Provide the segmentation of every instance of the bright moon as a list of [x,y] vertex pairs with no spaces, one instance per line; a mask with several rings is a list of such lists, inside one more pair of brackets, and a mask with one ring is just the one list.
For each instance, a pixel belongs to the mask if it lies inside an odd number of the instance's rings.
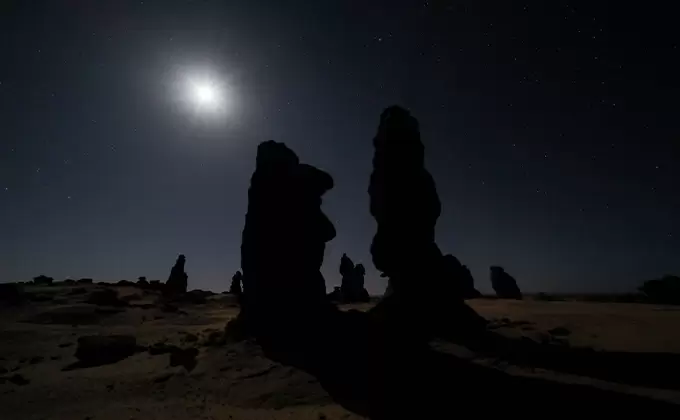
[[179,73],[177,79],[177,87],[179,88],[178,97],[184,108],[200,120],[213,119],[217,117],[221,117],[228,113],[231,113],[234,99],[230,87],[223,78],[217,73],[205,70],[184,70]]
[[209,110],[216,108],[219,104],[221,94],[216,86],[206,81],[193,82],[192,88],[195,104]]
[[224,103],[224,95],[223,88],[217,81],[206,78],[201,78],[197,79],[189,79],[189,93],[191,101],[194,105],[196,111],[203,113],[213,113],[222,110]]

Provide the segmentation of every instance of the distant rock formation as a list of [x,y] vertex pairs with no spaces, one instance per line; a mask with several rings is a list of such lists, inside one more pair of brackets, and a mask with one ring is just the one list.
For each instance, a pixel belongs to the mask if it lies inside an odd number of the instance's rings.
[[75,282],[78,284],[93,284],[93,279],[91,278],[82,278],[78,280]]
[[233,276],[229,291],[229,293],[234,294],[232,295],[240,296],[242,293],[242,280],[243,276],[241,272],[242,271],[237,271]]
[[241,266],[243,270],[243,294],[241,314],[254,323],[256,331],[262,327],[271,331],[274,324],[289,322],[302,324],[314,321],[312,313],[327,305],[324,279],[320,271],[326,242],[335,237],[336,232],[331,222],[321,211],[321,196],[334,186],[330,175],[312,166],[300,163],[296,154],[283,143],[268,141],[258,145],[255,171],[252,176],[248,196],[248,208],[242,236],[241,257]]
[[140,276],[139,278],[138,276],[137,286],[142,287],[140,288],[145,288],[149,286],[149,282],[148,282],[146,277],[144,276]]
[[666,275],[659,279],[645,281],[641,287],[638,290],[643,293],[651,302],[667,304],[680,304],[680,277],[672,275]]
[[365,267],[361,264],[355,265],[351,259],[345,254],[342,255],[339,271],[342,277],[341,287],[334,290],[329,296],[330,300],[344,303],[367,302],[371,299],[364,286]]
[[521,300],[523,297],[515,279],[511,276],[500,266],[490,266],[490,274],[492,286],[498,297],[505,299],[514,299]]
[[44,285],[48,286],[52,285],[53,281],[53,279],[54,278],[43,275],[39,275],[39,276],[33,278],[33,283],[36,285]]
[[177,259],[175,265],[172,267],[170,275],[165,285],[164,290],[165,294],[171,296],[186,293],[188,282],[188,276],[185,271],[185,265],[186,259],[184,255],[180,254]]

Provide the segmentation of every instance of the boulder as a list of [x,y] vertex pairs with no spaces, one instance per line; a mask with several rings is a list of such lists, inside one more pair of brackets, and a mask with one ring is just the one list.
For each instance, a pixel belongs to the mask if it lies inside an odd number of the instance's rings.
[[345,303],[368,302],[370,298],[368,293],[364,287],[365,267],[361,264],[355,265],[351,259],[345,254],[342,255],[339,269],[342,279],[341,287],[339,292],[335,291],[329,295],[330,300]]
[[680,304],[680,277],[672,275],[667,275],[659,279],[645,281],[639,289],[651,302],[666,304]]
[[91,366],[96,366],[118,362],[141,350],[137,345],[135,336],[125,335],[110,335],[108,336],[83,336],[78,339],[78,346],[74,355],[82,365]]

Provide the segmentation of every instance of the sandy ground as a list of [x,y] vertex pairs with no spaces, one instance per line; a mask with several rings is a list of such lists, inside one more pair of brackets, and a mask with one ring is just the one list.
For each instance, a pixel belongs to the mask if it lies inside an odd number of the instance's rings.
[[[124,308],[103,307],[84,303],[88,295],[100,286],[55,286],[30,289],[43,298],[23,306],[0,308],[0,419],[22,419],[348,419],[361,417],[336,404],[313,376],[294,368],[278,364],[264,357],[257,346],[249,342],[213,345],[209,338],[211,333],[222,331],[226,323],[238,314],[238,307],[231,295],[215,295],[204,304],[187,304],[172,312],[155,303],[158,297],[154,292],[145,292],[132,287],[115,289],[132,305]],[[468,303],[491,322],[490,328],[508,337],[525,337],[536,342],[554,342],[569,346],[611,351],[680,353],[680,307],[639,304],[519,301],[477,299]],[[163,342],[185,348],[194,347],[199,350],[196,367],[190,370],[182,366],[170,367],[168,354],[155,355],[142,351],[115,363],[95,367],[68,369],[76,360],[74,356],[78,337],[98,334],[126,334],[135,336],[140,347]],[[443,341],[434,341],[433,348],[515,375],[532,376],[647,396],[680,404],[680,386],[670,389],[647,388],[547,370],[518,366],[482,355]],[[371,305],[357,305],[355,309],[367,309]]]

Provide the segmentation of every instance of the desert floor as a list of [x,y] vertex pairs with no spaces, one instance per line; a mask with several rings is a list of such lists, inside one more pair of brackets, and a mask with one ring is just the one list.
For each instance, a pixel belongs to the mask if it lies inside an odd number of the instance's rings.
[[[95,285],[45,287],[28,289],[37,298],[25,306],[0,308],[0,419],[22,419],[348,419],[361,417],[336,404],[312,376],[294,368],[275,363],[263,356],[259,348],[250,341],[214,346],[209,335],[223,330],[226,323],[237,315],[238,308],[233,297],[225,294],[209,297],[205,304],[187,304],[172,309],[156,303],[157,295],[134,287],[115,288],[129,306],[117,308],[84,303],[92,292],[103,287]],[[468,303],[490,321],[490,328],[508,337],[524,337],[537,343],[548,342],[559,345],[620,352],[651,352],[680,354],[680,307],[640,304],[522,301],[475,299]],[[83,335],[125,334],[134,336],[141,347],[165,342],[183,348],[194,347],[199,350],[196,366],[190,370],[182,366],[170,367],[168,354],[153,355],[144,350],[115,363],[85,368],[73,368],[78,338]],[[515,364],[480,354],[442,340],[430,344],[438,351],[452,353],[476,363],[514,375],[547,378],[554,381],[582,384],[627,393],[631,393],[680,404],[680,387],[651,388]],[[372,305],[355,305],[355,309],[364,310]]]

